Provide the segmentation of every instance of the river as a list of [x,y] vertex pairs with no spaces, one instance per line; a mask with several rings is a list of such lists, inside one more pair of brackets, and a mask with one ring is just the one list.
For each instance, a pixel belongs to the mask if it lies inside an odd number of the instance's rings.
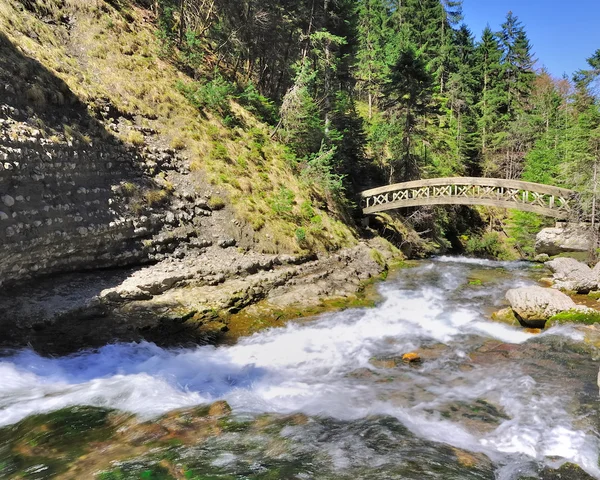
[[[501,306],[507,288],[534,284],[539,271],[533,264],[441,257],[398,272],[379,287],[383,299],[372,309],[350,309],[260,332],[231,346],[164,349],[149,343],[108,345],[100,349],[60,358],[44,358],[30,350],[4,351],[0,361],[0,478],[203,479],[288,479],[468,479],[581,478],[576,476],[552,477],[553,471],[566,461],[579,465],[591,478],[600,478],[598,463],[600,415],[595,349],[584,341],[584,334],[573,326],[556,327],[538,334],[488,320],[490,313]],[[207,412],[196,407],[224,399],[232,408],[217,420],[205,419]],[[402,353],[418,351],[423,361],[414,365],[400,361]]]

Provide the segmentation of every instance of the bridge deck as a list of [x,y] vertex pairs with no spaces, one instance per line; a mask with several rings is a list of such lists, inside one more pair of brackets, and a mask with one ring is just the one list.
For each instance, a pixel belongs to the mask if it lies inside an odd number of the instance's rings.
[[368,214],[393,209],[417,206],[442,204],[483,205],[527,211],[559,218],[568,218],[577,207],[575,192],[563,188],[524,181],[474,177],[447,177],[399,183],[362,191],[363,213]]

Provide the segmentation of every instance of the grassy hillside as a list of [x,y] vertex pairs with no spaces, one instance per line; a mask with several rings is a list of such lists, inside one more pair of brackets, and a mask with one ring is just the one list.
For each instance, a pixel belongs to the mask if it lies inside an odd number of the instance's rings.
[[[294,174],[290,157],[285,147],[271,138],[271,128],[250,111],[271,107],[259,96],[246,95],[240,103],[226,91],[230,86],[212,82],[213,91],[200,90],[197,81],[181,71],[175,62],[164,60],[156,33],[156,20],[152,11],[126,1],[80,0],[0,0],[0,30],[6,33],[6,40],[20,54],[7,62],[13,70],[10,74],[19,78],[19,92],[29,105],[27,122],[36,125],[47,139],[59,141],[73,139],[93,144],[113,136],[140,148],[167,147],[179,153],[189,171],[184,176],[174,171],[156,171],[156,181],[164,190],[156,195],[176,194],[189,187],[208,194],[211,207],[229,209],[240,226],[252,232],[257,249],[266,252],[295,252],[303,250],[333,250],[356,243],[356,232],[348,225],[352,223],[320,187]],[[61,126],[46,124],[40,112],[55,113],[68,110],[76,103],[85,105],[89,113],[100,121],[100,127],[93,131],[70,118]],[[46,71],[64,82],[64,86],[40,74],[32,74],[31,62],[23,62],[23,58],[35,60]],[[162,200],[151,196],[149,202]]]

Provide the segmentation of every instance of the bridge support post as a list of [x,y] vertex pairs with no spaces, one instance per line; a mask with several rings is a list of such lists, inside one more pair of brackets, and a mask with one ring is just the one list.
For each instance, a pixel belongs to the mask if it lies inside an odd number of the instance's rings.
[[368,228],[369,226],[369,216],[366,216],[361,219],[361,224],[363,228]]

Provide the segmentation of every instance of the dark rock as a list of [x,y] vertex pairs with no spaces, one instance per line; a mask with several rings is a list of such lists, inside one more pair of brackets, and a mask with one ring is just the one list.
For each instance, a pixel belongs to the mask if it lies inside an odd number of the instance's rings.
[[227,238],[220,241],[219,241],[218,245],[222,248],[226,248],[235,246],[237,242],[236,241],[235,239],[231,238]]

